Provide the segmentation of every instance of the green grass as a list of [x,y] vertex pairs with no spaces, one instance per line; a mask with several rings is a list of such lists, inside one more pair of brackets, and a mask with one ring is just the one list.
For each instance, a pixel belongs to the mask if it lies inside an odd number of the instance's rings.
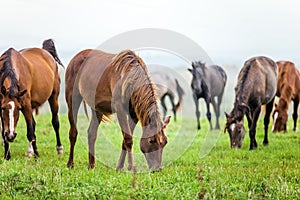
[[[1,169],[0,176],[0,199],[7,199],[195,199],[199,198],[214,199],[300,199],[300,133],[291,131],[286,134],[269,134],[269,146],[265,147],[262,145],[263,137],[263,129],[262,120],[259,121],[257,132],[258,149],[254,151],[249,151],[249,138],[247,134],[241,149],[229,149],[229,135],[217,132],[205,133],[208,128],[206,119],[202,120],[202,130],[195,134],[194,129],[196,125],[194,120],[185,119],[177,124],[172,121],[166,132],[169,140],[164,152],[163,158],[165,167],[160,173],[148,173],[144,159],[139,150],[139,139],[135,137],[134,151],[138,169],[145,173],[118,172],[112,167],[116,165],[122,140],[118,125],[114,124],[104,124],[100,126],[96,147],[98,161],[96,169],[88,171],[88,156],[86,138],[87,122],[83,117],[80,121],[80,131],[75,150],[75,168],[69,170],[66,166],[69,150],[68,132],[69,126],[66,115],[60,115],[61,129],[61,138],[66,152],[62,155],[57,155],[55,148],[55,135],[50,122],[51,120],[49,115],[36,116],[37,127],[36,128],[37,142],[40,158],[36,160],[25,158],[25,152],[27,147],[26,130],[24,119],[20,119],[18,126],[18,135],[14,143],[11,143],[11,161],[3,161],[3,147],[0,151],[1,155],[0,164]],[[135,133],[137,137],[140,133],[139,127]],[[291,130],[291,121],[287,127]],[[216,146],[212,144],[217,140]]]

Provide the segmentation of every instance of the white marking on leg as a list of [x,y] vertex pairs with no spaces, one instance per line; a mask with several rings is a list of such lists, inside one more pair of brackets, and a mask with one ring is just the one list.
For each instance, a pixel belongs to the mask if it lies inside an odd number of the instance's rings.
[[275,124],[278,117],[278,112],[275,112],[274,114],[274,118],[273,122],[272,131],[273,132],[275,128]]
[[32,142],[29,142],[28,144],[27,153],[27,157],[29,157],[29,158],[33,156],[34,154],[33,147],[32,146]]
[[12,138],[14,137],[14,115],[15,103],[12,101],[8,102],[8,103],[11,107],[9,110],[9,136],[7,137]]

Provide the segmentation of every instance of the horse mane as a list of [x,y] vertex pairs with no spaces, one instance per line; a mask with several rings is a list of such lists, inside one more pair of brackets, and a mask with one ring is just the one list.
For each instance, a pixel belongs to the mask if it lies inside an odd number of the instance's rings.
[[251,67],[253,63],[254,61],[255,63],[255,59],[253,59],[245,63],[245,65],[244,70],[241,71],[242,75],[241,80],[239,80],[236,87],[235,86],[235,91],[237,95],[236,94],[235,104],[238,104],[238,102],[244,102],[246,96],[245,92],[243,92],[247,86],[246,85],[246,81],[248,77]]
[[[11,85],[8,91],[7,92],[7,96],[8,94],[9,98],[17,98],[18,96],[18,92],[20,89],[20,85],[19,87],[18,81],[14,73],[12,68],[11,57],[11,53],[13,50],[13,48],[9,48],[5,53],[3,53],[1,57],[5,56],[2,58],[4,61],[1,69],[0,70],[0,77],[1,75],[0,82],[0,83],[2,87],[6,78],[10,78],[11,82]],[[17,91],[16,89],[17,87]],[[2,88],[1,89],[2,91]]]
[[203,63],[200,61],[194,61],[196,62],[192,62],[192,66],[196,68],[200,68],[203,72],[203,75],[206,76],[206,72],[207,68],[205,65],[205,63]]
[[111,66],[114,66],[114,71],[121,74],[121,80],[122,84],[121,93],[123,98],[128,99],[133,107],[136,114],[142,125],[143,126],[151,125],[155,125],[159,129],[161,129],[163,124],[162,123],[160,114],[157,102],[158,99],[155,86],[152,82],[149,75],[145,64],[140,57],[137,56],[133,51],[129,50],[124,50],[118,54],[114,57]]

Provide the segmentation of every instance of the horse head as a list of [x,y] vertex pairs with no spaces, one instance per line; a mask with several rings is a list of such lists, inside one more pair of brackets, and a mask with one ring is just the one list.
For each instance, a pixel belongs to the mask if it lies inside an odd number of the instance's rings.
[[[245,135],[245,131],[243,118],[245,110],[241,109],[241,108],[236,111],[237,112],[232,112],[229,114],[225,112],[226,120],[226,125],[224,131],[225,134],[227,129],[228,132],[230,137],[230,139],[231,148],[241,148]],[[245,106],[247,105],[242,105],[239,107],[245,107],[244,109],[248,110],[250,108]]]
[[164,130],[170,121],[170,116],[165,119],[163,126],[157,126],[152,123],[149,125],[143,128],[143,136],[141,137],[140,144],[140,148],[144,155],[147,161],[148,166],[151,171],[160,171],[162,168],[162,155],[163,149],[167,143],[167,138],[164,132]]
[[4,87],[6,86],[2,86],[1,91],[2,98],[1,103],[1,114],[3,122],[4,140],[9,142],[13,142],[17,134],[16,131],[16,126],[19,119],[19,112],[22,108],[20,101],[20,99],[27,91],[28,90],[18,91],[14,94],[16,95],[11,95],[9,90]]
[[288,116],[287,111],[280,109],[279,108],[277,104],[275,104],[275,109],[273,113],[273,121],[272,132],[280,132],[282,131],[287,132],[287,128],[286,123],[287,125]]
[[204,75],[203,67],[205,67],[205,64],[200,62],[192,62],[192,70],[191,68],[187,68],[189,69],[187,70],[191,72],[193,77],[192,80],[191,86],[194,91],[198,94],[201,94],[202,92],[202,87]]

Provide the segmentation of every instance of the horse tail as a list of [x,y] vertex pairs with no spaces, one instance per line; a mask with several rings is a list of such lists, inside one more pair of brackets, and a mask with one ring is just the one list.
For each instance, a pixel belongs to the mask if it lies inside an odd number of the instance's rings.
[[50,53],[58,64],[60,64],[63,68],[64,66],[60,60],[57,54],[57,53],[54,43],[52,39],[48,39],[43,42],[43,46],[42,48]]
[[217,66],[219,73],[220,73],[223,80],[224,84],[225,85],[227,81],[227,76],[225,71],[219,66]]
[[177,79],[175,79],[177,94],[178,92],[178,101],[175,107],[176,107],[176,111],[178,111],[182,104],[182,102],[183,98],[182,98],[184,94],[185,94],[183,89],[182,88],[179,84]]

